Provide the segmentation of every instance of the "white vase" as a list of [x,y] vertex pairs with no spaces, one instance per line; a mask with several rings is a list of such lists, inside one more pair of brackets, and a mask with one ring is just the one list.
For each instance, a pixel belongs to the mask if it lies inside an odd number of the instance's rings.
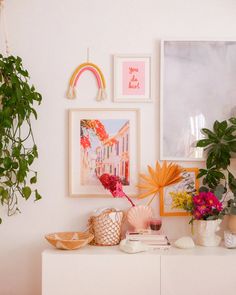
[[223,220],[218,219],[216,220],[194,220],[196,239],[196,243],[199,245],[208,247],[212,247],[217,246],[219,245],[221,241],[221,237],[215,234],[220,228],[219,226],[222,221]]

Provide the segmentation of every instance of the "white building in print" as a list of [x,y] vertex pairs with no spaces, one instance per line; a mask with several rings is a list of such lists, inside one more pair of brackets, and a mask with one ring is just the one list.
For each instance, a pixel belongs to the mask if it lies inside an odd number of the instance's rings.
[[96,162],[96,172],[98,177],[105,173],[108,173],[120,177],[124,185],[128,185],[130,181],[130,170],[129,146],[130,142],[129,141],[129,122],[128,120],[114,136],[110,137],[105,141],[103,142],[101,146],[97,147],[96,152],[97,157]]

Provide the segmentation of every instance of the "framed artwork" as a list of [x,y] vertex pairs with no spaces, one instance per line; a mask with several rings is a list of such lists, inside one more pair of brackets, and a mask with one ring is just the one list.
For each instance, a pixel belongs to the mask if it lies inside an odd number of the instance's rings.
[[185,168],[183,172],[182,171],[183,180],[173,185],[168,186],[163,188],[160,192],[160,216],[189,216],[189,213],[181,209],[175,209],[177,208],[172,209],[172,198],[170,194],[172,192],[184,191],[189,192],[193,192],[198,190],[199,188],[199,181],[197,178],[198,172],[198,168]]
[[111,196],[110,192],[105,190],[98,179],[102,174],[106,173],[118,176],[121,178],[124,190],[129,196],[134,196],[139,192],[135,185],[138,181],[139,165],[139,109],[69,109],[69,194],[73,197],[102,197]]
[[114,102],[151,102],[151,55],[134,56],[136,55],[114,55]]
[[201,161],[204,159],[203,148],[195,148],[196,141],[204,137],[200,131],[203,128],[212,128],[213,124],[215,120],[224,120],[236,115],[236,41],[162,41],[161,52],[161,137],[161,160]]

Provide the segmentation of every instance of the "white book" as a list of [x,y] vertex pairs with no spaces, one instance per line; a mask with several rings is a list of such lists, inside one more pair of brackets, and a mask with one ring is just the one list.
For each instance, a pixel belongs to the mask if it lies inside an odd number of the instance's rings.
[[141,233],[129,232],[126,234],[126,238],[135,240],[144,241],[152,240],[153,241],[161,241],[159,242],[164,241],[162,242],[166,241],[166,235],[162,235],[149,233]]

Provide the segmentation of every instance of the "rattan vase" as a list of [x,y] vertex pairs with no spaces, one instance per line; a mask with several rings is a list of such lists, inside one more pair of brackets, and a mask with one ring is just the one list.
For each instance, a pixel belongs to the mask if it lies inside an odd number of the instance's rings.
[[94,239],[92,243],[93,245],[106,246],[111,246],[119,244],[121,239],[121,228],[123,216],[123,212],[122,211],[118,211],[114,209],[106,209],[100,214],[99,215],[90,217],[89,221],[90,231],[94,236]]

